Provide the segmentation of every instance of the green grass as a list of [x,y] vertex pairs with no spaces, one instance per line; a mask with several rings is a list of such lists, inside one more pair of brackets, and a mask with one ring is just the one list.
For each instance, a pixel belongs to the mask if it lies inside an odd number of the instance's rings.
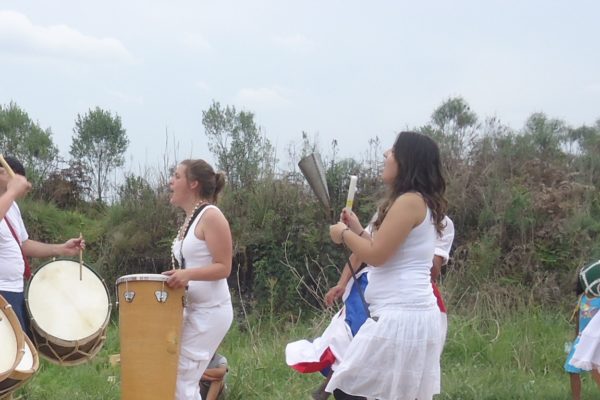
[[[448,337],[442,360],[442,393],[437,399],[446,400],[543,399],[570,399],[569,379],[562,367],[565,359],[564,342],[572,340],[573,328],[567,320],[568,316],[548,311],[535,311],[508,316],[500,320],[454,315],[450,315]],[[286,343],[302,338],[311,338],[323,330],[325,321],[310,320],[298,322],[268,318],[254,318],[234,324],[220,350],[228,359],[231,368],[227,380],[227,399],[308,399],[311,391],[323,381],[319,374],[299,374],[285,365],[284,350]],[[15,398],[34,400],[119,399],[119,368],[109,366],[108,355],[118,353],[117,327],[113,324],[110,329],[106,345],[97,357],[89,363],[74,367],[60,367],[44,361],[40,370],[26,386],[18,392]],[[599,399],[600,393],[589,375],[583,375],[583,399]]]

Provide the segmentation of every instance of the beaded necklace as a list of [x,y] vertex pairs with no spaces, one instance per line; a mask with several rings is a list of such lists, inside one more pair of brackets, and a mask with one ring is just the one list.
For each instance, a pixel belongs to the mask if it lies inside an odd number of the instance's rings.
[[[199,201],[195,206],[191,213],[184,221],[184,222],[180,228],[177,235],[174,240],[174,245],[180,239],[180,254],[183,259],[182,249],[183,245],[184,236],[187,232],[191,223],[196,215],[199,208],[208,203],[207,201]],[[175,269],[175,261],[174,252],[171,252],[171,259],[172,269]]]

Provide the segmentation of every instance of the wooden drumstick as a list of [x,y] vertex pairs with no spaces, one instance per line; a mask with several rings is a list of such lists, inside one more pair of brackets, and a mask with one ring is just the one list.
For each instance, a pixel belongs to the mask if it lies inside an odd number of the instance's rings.
[[79,264],[80,264],[79,268],[80,282],[82,279],[83,259],[83,250],[81,246],[81,241],[83,238],[81,230],[80,232],[80,240],[79,247],[80,245],[79,254]]
[[0,154],[0,163],[2,166],[7,172],[11,178],[15,176],[15,174],[14,172],[8,163],[7,163],[2,154]]
[[[82,263],[83,265],[82,256],[83,250],[80,246],[79,253],[79,264],[80,264],[79,268],[80,282],[82,279]],[[80,231],[80,240],[82,237],[82,235]],[[81,247],[81,244],[80,245]]]

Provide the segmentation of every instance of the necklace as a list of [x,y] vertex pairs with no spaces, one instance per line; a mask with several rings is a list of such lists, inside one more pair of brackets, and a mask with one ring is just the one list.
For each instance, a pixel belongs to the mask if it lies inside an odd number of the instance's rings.
[[180,240],[184,239],[183,235],[184,235],[192,221],[192,219],[196,213],[197,210],[203,205],[207,203],[206,201],[199,201],[195,206],[191,213],[186,218],[183,223],[178,232],[177,238]]
[[[178,240],[181,242],[180,247],[180,253],[182,250],[184,235],[187,232],[188,228],[192,221],[192,219],[195,215],[197,210],[203,205],[209,203],[205,201],[199,201],[195,206],[191,213],[187,216],[179,230],[177,235],[174,241],[174,245]],[[171,259],[172,269],[175,269],[175,257],[173,251],[171,254]],[[183,256],[182,252],[181,254],[182,258]]]

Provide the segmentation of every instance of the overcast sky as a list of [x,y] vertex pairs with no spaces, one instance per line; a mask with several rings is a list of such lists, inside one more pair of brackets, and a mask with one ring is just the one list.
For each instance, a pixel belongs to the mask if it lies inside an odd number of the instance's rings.
[[281,1],[126,0],[80,1],[0,0],[0,104],[15,102],[43,127],[52,129],[54,140],[64,156],[68,154],[75,117],[97,106],[119,114],[131,142],[127,157],[129,166],[155,164],[163,157],[166,135],[179,144],[179,157],[211,158],[200,119],[213,100],[255,113],[255,119],[283,157],[290,142],[300,142],[302,131],[318,135],[322,147],[329,148],[330,141],[337,138],[342,155],[359,158],[370,139],[378,135],[386,147],[393,142],[395,131],[427,123],[432,111],[450,96],[462,96],[480,117],[495,116],[513,128],[520,128],[531,113],[541,111],[572,125],[591,124],[600,117],[600,1],[505,0],[383,1]]

